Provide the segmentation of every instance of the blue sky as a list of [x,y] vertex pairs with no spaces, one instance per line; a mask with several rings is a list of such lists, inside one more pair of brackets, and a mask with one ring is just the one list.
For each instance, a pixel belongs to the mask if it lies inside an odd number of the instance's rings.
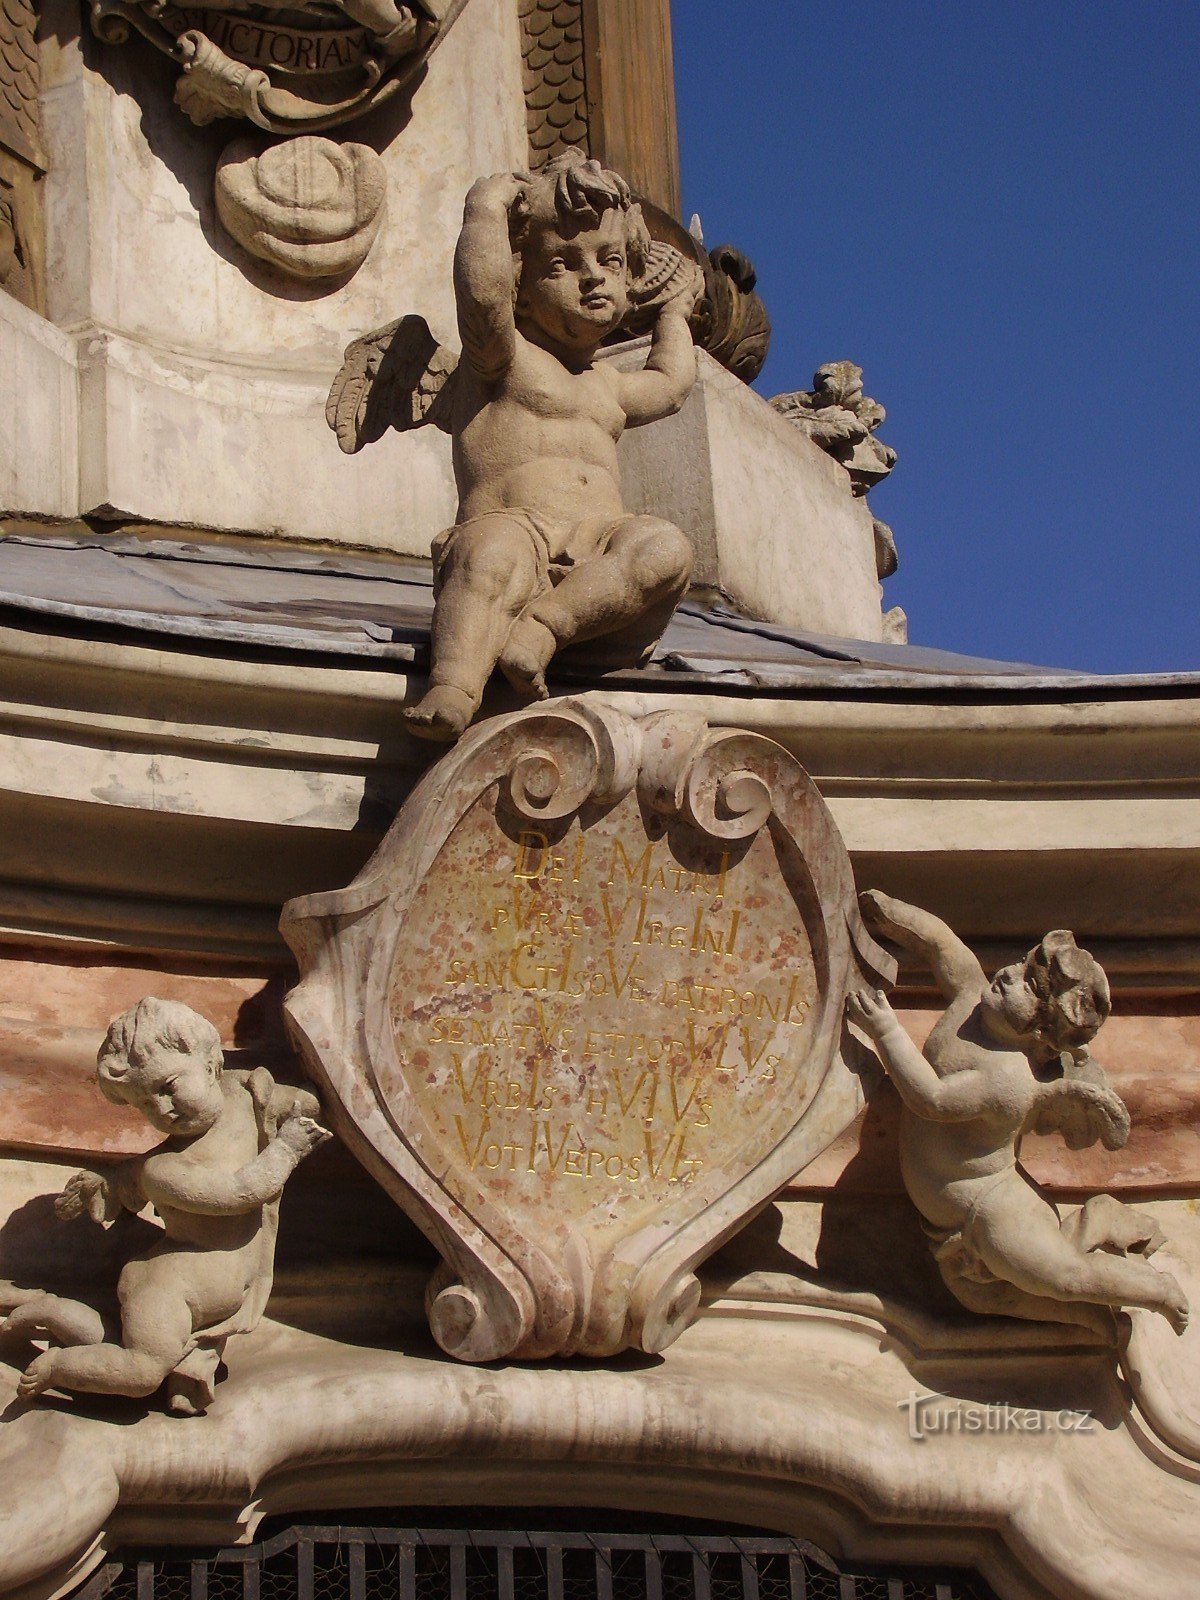
[[1194,0],[998,0],[990,6],[910,0],[822,7],[809,0],[730,5],[727,0],[673,0],[673,22],[684,217],[699,211],[709,246],[729,240],[753,258],[775,331],[759,388],[765,395],[809,385],[815,366],[846,357],[864,366],[866,390],[889,410],[879,436],[899,451],[897,469],[871,496],[871,508],[895,530],[902,568],[885,586],[886,603],[906,607],[912,641],[992,656],[1115,673],[1200,669],[1200,9]]

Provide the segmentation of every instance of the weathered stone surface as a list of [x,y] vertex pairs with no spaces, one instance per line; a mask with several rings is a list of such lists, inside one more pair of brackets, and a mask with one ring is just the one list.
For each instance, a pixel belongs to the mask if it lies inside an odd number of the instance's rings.
[[665,1348],[692,1318],[699,1293],[693,1268],[847,1124],[864,1089],[847,1055],[840,1006],[848,986],[890,966],[858,922],[848,861],[832,820],[801,767],[768,740],[669,716],[634,723],[596,698],[496,719],[476,729],[416,790],[373,859],[348,889],[290,902],[280,926],[300,959],[302,981],[285,1003],[299,1046],[326,1085],[341,1136],[430,1236],[446,1262],[429,1287],[430,1325],[443,1348],[464,1359]]
[[282,16],[277,8],[218,0],[195,7],[140,0],[94,0],[90,7],[93,30],[105,43],[122,44],[130,38],[131,26],[184,69],[175,86],[175,101],[197,127],[236,115],[279,134],[318,130],[347,121],[394,98],[420,68],[467,0],[417,0],[413,6],[390,0],[328,0],[324,6],[298,0]]
[[[1000,1594],[1193,1600],[1200,1549],[1200,1492],[1192,1464],[1148,1444],[1140,1397],[1131,1398],[1110,1354],[1059,1328],[976,1318],[975,1330],[912,1305],[811,1281],[828,1210],[789,1202],[761,1219],[777,1248],[766,1260],[758,1227],[740,1238],[767,1272],[715,1261],[706,1273],[705,1313],[659,1361],[533,1367],[517,1363],[479,1369],[446,1362],[422,1334],[419,1283],[354,1261],[330,1262],[321,1276],[280,1274],[268,1319],[228,1348],[229,1373],[208,1416],[186,1424],[129,1407],[21,1408],[13,1405],[17,1371],[0,1362],[0,1505],[13,1535],[0,1542],[0,1591],[45,1596],[70,1588],[125,1541],[180,1548],[246,1542],[264,1516],[369,1498],[374,1505],[512,1505],[519,1516],[540,1505],[589,1505],[724,1520],[797,1534],[862,1559],[976,1564]],[[60,1189],[70,1169],[0,1162],[0,1218]],[[1160,1226],[1199,1262],[1196,1222],[1189,1202],[1154,1203]],[[872,1261],[885,1256],[895,1232],[890,1213],[875,1211]],[[913,1396],[927,1395],[932,1423],[919,1443],[911,1430]],[[920,1260],[923,1241],[904,1237],[900,1266]],[[1154,1317],[1176,1355],[1190,1352]]]
[[0,289],[40,312],[44,306],[44,259],[42,217],[38,181],[46,169],[39,128],[39,71],[36,36],[39,12],[31,0],[4,0],[0,5]]
[[70,338],[9,296],[0,293],[0,507],[19,507],[44,516],[73,516],[78,507],[78,471],[79,439],[76,346]]
[[389,182],[387,219],[366,261],[346,283],[300,284],[242,253],[224,237],[213,197],[214,162],[229,133],[198,133],[171,102],[171,77],[141,46],[85,58],[77,34],[87,24],[74,0],[49,0],[42,8],[47,176],[40,184],[46,213],[49,325],[32,330],[0,310],[0,511],[48,515],[107,514],[305,539],[330,539],[428,555],[429,521],[444,527],[453,516],[454,494],[448,447],[442,438],[391,438],[376,451],[371,474],[362,474],[330,447],[323,416],[325,397],[347,338],[393,316],[396,296],[421,307],[444,337],[455,325],[448,271],[466,189],[477,173],[525,163],[517,16],[509,0],[472,0],[432,57],[408,109],[388,113],[382,155]]

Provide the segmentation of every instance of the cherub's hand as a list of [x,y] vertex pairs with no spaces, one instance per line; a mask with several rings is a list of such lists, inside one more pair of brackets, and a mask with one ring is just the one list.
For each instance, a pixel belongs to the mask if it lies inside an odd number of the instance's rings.
[[690,277],[685,277],[681,286],[662,303],[658,314],[673,313],[680,315],[686,321],[691,317],[704,295],[706,288],[705,276],[701,267],[696,264]]
[[55,1214],[62,1220],[71,1221],[85,1214],[98,1223],[111,1222],[118,1216],[121,1208],[119,1196],[107,1177],[97,1172],[79,1171],[72,1177],[54,1203]]
[[294,1104],[280,1126],[277,1138],[295,1153],[298,1161],[303,1159],[322,1144],[332,1137],[331,1133]]
[[864,989],[848,994],[846,1002],[846,1008],[849,1019],[864,1030],[870,1037],[877,1040],[888,1026],[896,1022],[895,1015],[883,991]]
[[860,893],[858,897],[859,908],[865,923],[872,931],[888,936],[895,936],[899,931],[896,918],[898,913],[913,910],[880,890],[870,889]]
[[506,214],[523,198],[532,179],[528,173],[516,171],[490,175],[477,180],[467,195],[468,210],[474,206]]

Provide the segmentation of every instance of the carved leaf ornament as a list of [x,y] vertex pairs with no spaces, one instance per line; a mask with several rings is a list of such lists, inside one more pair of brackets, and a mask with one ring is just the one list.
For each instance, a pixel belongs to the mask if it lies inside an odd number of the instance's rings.
[[426,1293],[430,1327],[443,1350],[465,1361],[665,1349],[695,1316],[701,1292],[694,1270],[850,1123],[864,1096],[842,1010],[848,987],[891,982],[895,966],[860,923],[849,859],[827,808],[801,765],[767,738],[671,713],[634,720],[595,696],[492,719],[471,730],[415,789],[372,859],[348,888],[290,901],[280,923],[302,972],[284,1007],[296,1043],[325,1089],[340,1137],[430,1237],[443,1259]]

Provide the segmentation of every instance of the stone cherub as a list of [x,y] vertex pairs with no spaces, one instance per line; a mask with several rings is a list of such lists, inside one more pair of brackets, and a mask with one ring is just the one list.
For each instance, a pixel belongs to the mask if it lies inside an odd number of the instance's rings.
[[886,417],[885,407],[863,394],[863,369],[849,360],[826,363],[815,371],[812,390],[782,393],[772,397],[769,404],[845,467],[850,479],[853,494],[863,496],[873,485],[887,476],[895,465],[896,452],[873,436]]
[[107,1342],[104,1321],[91,1306],[54,1295],[28,1294],[0,1326],[0,1333],[50,1339],[52,1347],[34,1359],[19,1382],[19,1394],[27,1399],[51,1388],[146,1398],[166,1380],[171,1411],[196,1415],[211,1401],[218,1362],[230,1335],[251,1330],[261,1318],[271,1288],[280,1194],[299,1162],[331,1135],[314,1120],[319,1108],[314,1095],[276,1084],[267,1070],[225,1071],[218,1030],[182,1003],[148,997],[113,1021],[98,1055],[97,1079],[107,1099],[135,1107],[166,1139],[154,1151],[101,1172],[77,1172],[54,1205],[63,1220],[86,1214],[101,1223],[152,1204],[163,1224],[161,1241],[126,1262],[119,1277],[120,1342]]
[[861,901],[868,925],[923,958],[949,1003],[921,1052],[909,1039],[881,991],[849,996],[848,1016],[871,1036],[902,1101],[900,1148],[904,1183],[922,1218],[945,1283],[973,1311],[1041,1320],[1070,1321],[1102,1331],[1112,1326],[1104,1307],[1142,1307],[1161,1313],[1178,1333],[1188,1325],[1188,1302],[1176,1279],[1144,1260],[1164,1241],[1152,1219],[1102,1193],[1065,1220],[1017,1164],[1022,1132],[1061,1132],[1072,1149],[1099,1141],[1115,1150],[1129,1137],[1128,1111],[1086,1049],[1110,1011],[1109,989],[1103,970],[1067,931],[1051,932],[1024,960],[1000,970],[989,985],[977,959],[939,918],[912,906],[871,891]]
[[[520,692],[542,697],[545,670],[556,651],[573,642],[605,637],[610,652],[631,663],[647,657],[689,582],[693,551],[684,533],[665,520],[627,512],[621,494],[615,444],[625,427],[643,425],[678,411],[695,381],[696,363],[688,320],[705,288],[701,269],[664,245],[653,245],[624,179],[571,149],[534,175],[505,173],[478,180],[468,195],[453,269],[463,357],[459,361],[434,342],[422,318],[411,316],[350,345],[326,412],[344,450],[353,451],[391,425],[404,429],[429,420],[451,433],[459,503],[456,523],[433,542],[436,597],[429,690],[405,715],[414,734],[449,741],[460,735],[480,705],[485,683],[496,665]],[[650,301],[658,307],[648,359],[640,370],[626,372],[594,359],[600,344]]]

